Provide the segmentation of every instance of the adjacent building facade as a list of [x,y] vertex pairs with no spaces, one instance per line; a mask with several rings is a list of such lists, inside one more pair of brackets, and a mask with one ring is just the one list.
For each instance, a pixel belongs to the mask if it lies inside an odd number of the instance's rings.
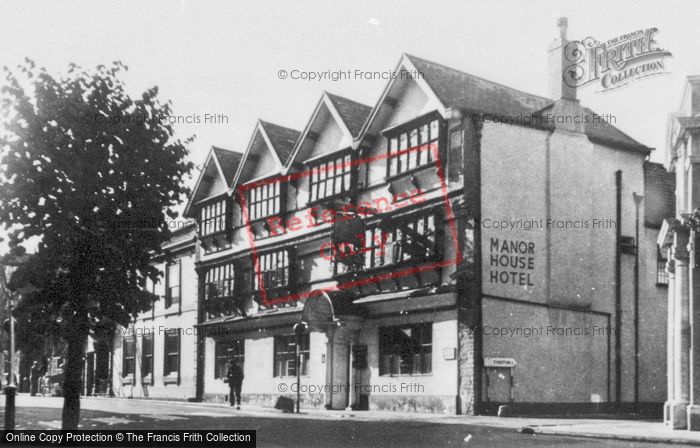
[[164,274],[160,281],[155,284],[149,281],[145,288],[161,298],[154,303],[151,311],[138,316],[129,327],[120,329],[113,338],[113,352],[111,372],[112,389],[110,393],[117,396],[136,398],[155,398],[177,400],[186,400],[195,396],[195,377],[197,308],[198,304],[195,265],[195,229],[186,225],[174,232],[173,237],[163,246],[163,253],[154,259],[155,266]]
[[[184,213],[197,221],[196,232],[165,248],[163,298],[150,316],[140,316],[134,326],[135,338],[125,334],[115,346],[113,387],[118,395],[225,401],[229,390],[224,381],[228,360],[243,365],[243,402],[273,405],[279,396],[295,396],[299,374],[302,406],[469,414],[489,411],[506,402],[523,411],[591,410],[660,408],[667,391],[664,383],[667,285],[666,262],[655,241],[663,218],[673,215],[664,202],[674,187],[663,167],[647,161],[651,151],[578,103],[576,92],[561,79],[566,26],[563,21],[561,36],[550,46],[550,98],[535,96],[410,55],[401,56],[396,72],[373,107],[324,92],[303,131],[258,121],[247,147],[239,151],[212,148]],[[179,340],[144,339],[139,327],[176,328]],[[171,289],[175,278],[180,289],[176,307]]]
[[700,430],[700,284],[698,280],[698,237],[700,229],[700,216],[697,211],[700,206],[700,169],[698,165],[700,158],[700,77],[692,76],[687,78],[678,111],[670,115],[667,128],[668,144],[666,151],[666,166],[676,177],[675,201],[677,213],[674,217],[666,220],[659,236],[659,245],[667,255],[670,280],[668,299],[668,318],[667,387],[668,394],[664,409],[665,424],[675,429]]

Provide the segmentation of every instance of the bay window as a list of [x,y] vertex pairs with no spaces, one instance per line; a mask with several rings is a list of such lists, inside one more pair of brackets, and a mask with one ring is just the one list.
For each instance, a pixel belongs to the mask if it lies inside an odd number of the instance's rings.
[[226,230],[226,221],[228,209],[226,199],[222,199],[203,205],[200,209],[198,224],[198,231],[200,236],[205,236],[217,233]]
[[273,289],[288,286],[290,279],[290,273],[289,252],[286,250],[278,250],[261,254],[257,258],[258,264],[253,284],[256,291]]
[[372,268],[402,263],[431,261],[437,254],[437,232],[436,223],[437,215],[433,212],[428,213],[420,213],[392,220],[392,228],[387,228],[381,225],[374,226],[365,230],[365,268]]
[[441,135],[439,120],[431,115],[428,120],[421,120],[416,123],[403,126],[398,130],[387,132],[389,156],[387,176],[392,177],[434,162]]
[[330,159],[325,159],[321,162],[312,162],[310,174],[310,201],[313,202],[344,193],[350,191],[351,187],[351,158],[350,154],[334,156]]
[[253,275],[252,264],[249,257],[247,257],[208,268],[205,274],[204,285],[204,298],[203,305],[208,319],[237,314],[245,317],[251,304],[251,300],[255,298],[253,294],[257,289],[257,277]]
[[233,295],[234,285],[234,263],[228,263],[226,264],[210,268],[206,273],[205,282],[205,290],[206,300],[222,297],[229,297]]
[[247,191],[247,198],[248,220],[253,221],[274,215],[278,215],[281,211],[281,183],[272,179],[270,182],[251,188]]

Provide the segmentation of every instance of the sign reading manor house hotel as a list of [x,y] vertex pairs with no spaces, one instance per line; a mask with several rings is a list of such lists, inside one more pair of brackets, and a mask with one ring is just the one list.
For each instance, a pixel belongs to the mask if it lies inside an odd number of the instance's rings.
[[532,278],[532,273],[535,267],[535,243],[530,241],[520,240],[506,240],[490,237],[489,274],[489,282],[515,285],[522,286],[534,286]]

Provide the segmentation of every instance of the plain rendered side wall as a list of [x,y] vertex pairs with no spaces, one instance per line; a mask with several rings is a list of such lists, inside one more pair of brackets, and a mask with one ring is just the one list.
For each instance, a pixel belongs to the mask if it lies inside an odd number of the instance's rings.
[[657,248],[656,241],[658,234],[658,229],[644,227],[643,222],[640,226],[640,287],[639,318],[640,322],[639,343],[640,353],[639,360],[640,402],[663,402],[666,398],[666,338],[660,335],[667,328],[667,317],[668,287],[657,283]]
[[551,402],[605,402],[608,395],[608,316],[520,303],[514,303],[491,299],[484,299],[484,353],[488,356],[514,359],[516,363],[512,373],[514,379],[513,398],[516,403]]
[[[615,327],[616,299],[615,286],[617,281],[615,268],[616,228],[620,229],[622,236],[635,236],[635,206],[632,192],[642,193],[644,188],[643,167],[643,156],[629,152],[609,149],[590,143],[585,138],[567,139],[565,134],[555,135],[552,140],[551,174],[552,215],[561,219],[581,219],[588,224],[588,229],[578,230],[552,231],[551,295],[550,302],[574,306],[582,306],[609,313]],[[621,355],[622,360],[620,377],[622,390],[619,396],[623,402],[634,402],[634,327],[633,310],[634,292],[633,275],[634,255],[622,254],[620,271],[621,309]],[[616,194],[615,177],[617,169],[622,172],[621,206],[621,221],[611,226],[606,225],[607,220],[616,220]],[[617,398],[616,386],[617,368],[615,361],[611,364],[612,374],[611,401]]]
[[[609,315],[614,326],[615,306],[615,264],[616,226],[620,225],[622,236],[635,236],[635,206],[632,193],[644,194],[643,155],[604,147],[591,143],[584,135],[559,132],[554,133],[522,127],[485,123],[482,136],[482,220],[483,282],[485,295],[540,303],[544,305],[595,311]],[[654,394],[645,394],[639,401],[663,399],[664,376],[655,376],[654,364],[663,367],[663,344],[652,345],[652,341],[662,341],[665,334],[664,319],[648,304],[657,294],[644,278],[649,277],[650,265],[657,257],[650,249],[649,235],[642,234],[642,282],[640,286],[640,390],[654,390]],[[634,402],[634,255],[622,254],[621,259],[622,355],[622,402]],[[527,267],[503,268],[491,265],[491,255],[502,256],[503,251],[491,245],[497,240],[501,248],[504,240],[526,243],[527,253],[505,254],[534,259]],[[529,312],[517,321],[510,320],[509,314],[498,312],[484,318],[484,325],[511,327],[515,330],[539,325],[542,320]],[[507,341],[524,349],[520,356],[528,356],[529,365],[552,365],[545,350],[530,347],[531,341]],[[607,361],[607,350],[601,350],[597,341],[589,340],[576,349],[582,351],[591,346],[596,378]],[[574,327],[580,323],[575,313],[550,313],[546,321],[551,326]],[[594,400],[600,395],[598,381],[592,381],[586,392],[573,390],[569,396],[554,395],[565,401],[584,398]],[[616,223],[615,172],[622,170],[622,221]],[[572,364],[562,369],[552,369],[551,380],[562,384],[578,373]],[[493,281],[492,271],[515,271],[523,283]],[[610,364],[611,385],[610,400],[614,399],[615,368],[613,350]],[[484,357],[498,356],[497,344],[493,341],[485,346]],[[518,381],[520,390],[537,389],[539,384]],[[547,218],[567,223],[565,229],[547,225]],[[549,348],[566,347],[568,342],[551,340]],[[501,220],[514,228],[494,228],[493,223]],[[518,373],[523,379],[535,377],[518,367]],[[614,351],[614,334],[611,342]]]

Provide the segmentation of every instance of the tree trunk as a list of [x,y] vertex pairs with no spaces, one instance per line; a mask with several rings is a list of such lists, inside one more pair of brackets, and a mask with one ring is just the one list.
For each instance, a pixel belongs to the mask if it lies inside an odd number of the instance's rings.
[[80,397],[82,378],[82,369],[84,349],[87,341],[87,332],[83,331],[84,326],[77,325],[73,327],[73,331],[66,339],[68,346],[67,345],[66,363],[64,369],[64,384],[63,389],[64,399],[64,403],[62,415],[62,430],[73,430],[78,429],[80,410]]

